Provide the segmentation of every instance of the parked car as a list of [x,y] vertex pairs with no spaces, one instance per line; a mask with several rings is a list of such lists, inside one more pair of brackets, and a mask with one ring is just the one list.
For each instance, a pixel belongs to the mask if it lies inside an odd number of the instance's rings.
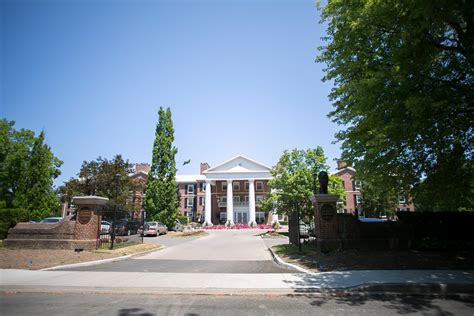
[[140,224],[141,223],[137,222],[126,220],[121,220],[115,223],[115,235],[119,235],[123,236],[124,235],[128,235],[137,234]]
[[158,236],[161,234],[166,234],[167,232],[167,227],[163,224],[160,222],[147,222],[144,227],[144,233],[143,231],[144,236],[155,235],[153,236]]
[[181,224],[177,218],[176,221],[176,222],[173,228],[172,229],[173,231],[180,232],[184,231],[184,225]]
[[300,238],[309,238],[310,234],[310,229],[309,225],[308,225],[304,223],[300,222]]
[[101,221],[101,233],[105,234],[110,232],[111,230],[112,224],[110,222],[106,221],[102,220],[104,221]]
[[49,218],[44,218],[44,219],[39,222],[41,223],[57,223],[62,221],[64,219],[61,217],[47,217]]

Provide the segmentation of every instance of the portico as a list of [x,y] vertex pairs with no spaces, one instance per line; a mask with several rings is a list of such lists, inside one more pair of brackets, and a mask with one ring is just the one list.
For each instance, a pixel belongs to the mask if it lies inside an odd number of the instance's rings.
[[[213,213],[219,212],[219,218],[222,219],[225,215],[226,225],[231,225],[238,223],[253,225],[257,224],[256,215],[256,183],[258,184],[257,191],[260,192],[259,198],[263,198],[264,192],[263,186],[271,177],[270,168],[262,164],[243,156],[237,156],[215,167],[206,170],[203,173],[206,179],[205,212],[205,221],[207,225],[213,225]],[[217,210],[213,210],[212,195],[216,195],[217,203],[214,204]],[[225,212],[220,212],[220,210],[225,207]]]

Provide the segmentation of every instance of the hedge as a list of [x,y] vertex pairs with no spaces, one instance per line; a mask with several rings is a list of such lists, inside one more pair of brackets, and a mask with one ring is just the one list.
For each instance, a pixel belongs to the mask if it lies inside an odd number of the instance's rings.
[[0,209],[0,239],[4,240],[7,236],[8,230],[13,227],[18,223],[28,221],[28,211],[21,209],[16,209],[10,208],[12,209]]
[[472,229],[474,225],[474,212],[398,212],[397,215],[401,223],[410,225],[413,230],[415,248],[428,249],[441,249],[458,248],[462,249],[467,247],[471,248],[474,241],[474,234],[472,234]]

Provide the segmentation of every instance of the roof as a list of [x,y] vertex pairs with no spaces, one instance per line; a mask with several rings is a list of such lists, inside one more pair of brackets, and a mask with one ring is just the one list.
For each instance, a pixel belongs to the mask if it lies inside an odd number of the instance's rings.
[[199,181],[205,181],[205,176],[200,174],[196,174],[198,175],[176,175],[176,182],[179,183],[195,183]]
[[356,172],[356,170],[352,167],[348,166],[343,168],[339,170],[338,170],[333,174],[337,175],[343,173],[345,171],[349,171]]
[[265,165],[242,155],[238,155],[214,167],[208,169],[203,172],[204,174],[216,172],[243,172],[264,171],[269,171],[272,169]]

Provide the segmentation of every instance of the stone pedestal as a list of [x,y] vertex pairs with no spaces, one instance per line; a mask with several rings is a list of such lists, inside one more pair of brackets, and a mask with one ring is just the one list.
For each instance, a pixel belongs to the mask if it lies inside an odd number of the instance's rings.
[[338,250],[340,247],[341,241],[338,233],[337,206],[337,202],[339,198],[337,195],[327,194],[317,194],[312,198],[314,209],[316,242],[318,251],[327,252]]
[[104,205],[108,202],[107,198],[95,196],[80,196],[72,198],[77,208],[76,215],[76,223],[74,233],[74,249],[96,249],[98,234],[100,230],[101,222],[101,211]]

